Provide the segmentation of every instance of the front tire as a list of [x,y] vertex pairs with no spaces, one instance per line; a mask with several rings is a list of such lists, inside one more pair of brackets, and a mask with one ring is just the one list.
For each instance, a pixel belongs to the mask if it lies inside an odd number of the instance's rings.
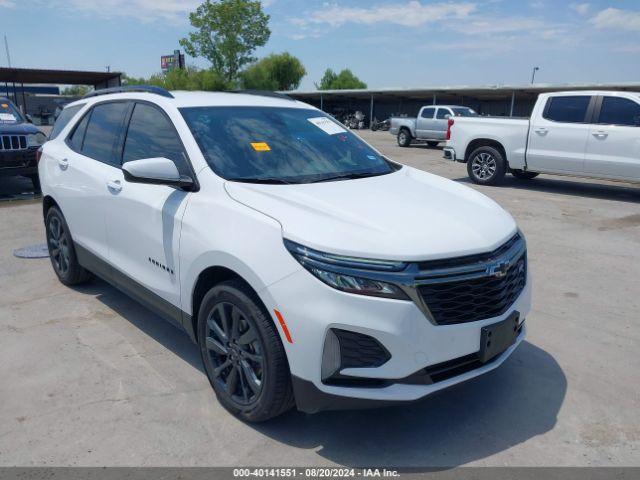
[[215,285],[204,297],[198,315],[198,341],[205,370],[219,402],[233,414],[247,421],[258,422],[273,418],[291,409],[294,404],[294,400],[289,369],[285,351],[273,321],[265,312],[258,297],[247,285],[237,279]]
[[538,176],[540,174],[536,172],[533,172],[514,169],[509,172],[514,176],[514,177],[520,180],[530,180]]
[[495,185],[500,183],[504,178],[506,171],[506,161],[500,151],[490,146],[481,146],[473,151],[469,157],[467,163],[467,167],[468,175],[474,183],[482,185]]
[[397,139],[398,145],[401,147],[409,147],[411,143],[412,139],[412,137],[409,131],[408,130],[403,128],[398,132]]
[[78,262],[72,237],[68,226],[60,210],[56,207],[51,207],[47,212],[45,220],[46,236],[50,259],[55,273],[60,281],[65,285],[70,286],[84,283],[92,278],[91,273],[82,267]]

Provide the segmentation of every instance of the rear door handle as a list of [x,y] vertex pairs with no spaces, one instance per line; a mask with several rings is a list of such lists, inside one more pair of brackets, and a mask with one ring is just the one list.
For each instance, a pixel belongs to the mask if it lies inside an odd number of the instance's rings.
[[69,162],[67,158],[63,158],[58,160],[58,164],[60,169],[62,170],[66,170],[68,167],[69,166]]
[[546,135],[548,132],[549,131],[545,128],[541,127],[542,128],[536,128],[534,131],[539,134],[542,135]]
[[114,181],[109,181],[107,182],[107,186],[109,190],[115,193],[120,192],[122,189],[122,185],[120,181],[118,180],[112,180]]
[[596,131],[591,134],[597,138],[605,139],[608,135],[608,133],[604,131]]

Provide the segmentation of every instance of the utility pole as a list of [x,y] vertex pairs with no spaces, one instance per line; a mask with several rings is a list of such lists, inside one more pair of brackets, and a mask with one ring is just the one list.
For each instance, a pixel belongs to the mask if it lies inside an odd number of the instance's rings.
[[8,42],[6,34],[4,36],[4,40],[6,52],[8,67],[11,68],[11,62],[9,49]]
[[532,84],[534,84],[536,72],[541,69],[537,66],[533,68],[531,83]]
[[105,67],[107,72],[110,72],[110,65],[108,65]]

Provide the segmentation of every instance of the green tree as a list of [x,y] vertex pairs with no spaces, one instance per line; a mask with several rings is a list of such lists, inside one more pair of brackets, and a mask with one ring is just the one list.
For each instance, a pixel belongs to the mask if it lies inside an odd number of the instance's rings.
[[212,70],[201,70],[195,67],[190,66],[185,69],[177,69],[164,73],[157,73],[152,75],[148,78],[139,78],[123,76],[123,85],[149,85],[161,87],[170,90],[187,90],[220,91],[229,90],[233,86],[227,82],[216,72]]
[[325,72],[318,85],[316,82],[316,88],[319,90],[330,90],[353,89],[367,89],[367,84],[362,81],[348,69],[344,69],[337,74],[333,70],[329,68]]
[[300,60],[286,52],[279,54],[272,54],[251,65],[240,74],[241,81],[243,88],[247,89],[268,90],[293,90],[298,88],[302,79],[306,74],[306,70]]
[[222,76],[225,81],[230,82],[235,81],[241,69],[255,60],[251,55],[256,48],[265,45],[269,38],[271,33],[268,27],[269,16],[263,12],[260,1],[244,0],[223,0],[215,1],[207,0],[189,15],[191,25],[197,30],[188,34],[188,38],[181,39],[180,43],[188,55],[204,57],[210,61],[214,70]]
[[68,96],[83,96],[91,90],[90,87],[83,85],[75,85],[64,88],[61,92],[61,95]]

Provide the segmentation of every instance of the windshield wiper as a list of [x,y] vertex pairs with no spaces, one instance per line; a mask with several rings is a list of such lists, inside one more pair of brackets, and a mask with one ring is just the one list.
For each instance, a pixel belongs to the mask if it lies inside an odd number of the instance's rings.
[[294,184],[295,182],[288,181],[284,179],[280,178],[272,177],[250,178],[245,178],[239,177],[241,178],[229,178],[226,180],[231,181],[245,183],[268,184]]
[[383,175],[389,172],[380,173],[376,172],[369,172],[365,173],[347,173],[329,176],[320,178],[321,179],[314,180],[308,183],[318,183],[337,180],[342,180],[353,179],[364,178]]

